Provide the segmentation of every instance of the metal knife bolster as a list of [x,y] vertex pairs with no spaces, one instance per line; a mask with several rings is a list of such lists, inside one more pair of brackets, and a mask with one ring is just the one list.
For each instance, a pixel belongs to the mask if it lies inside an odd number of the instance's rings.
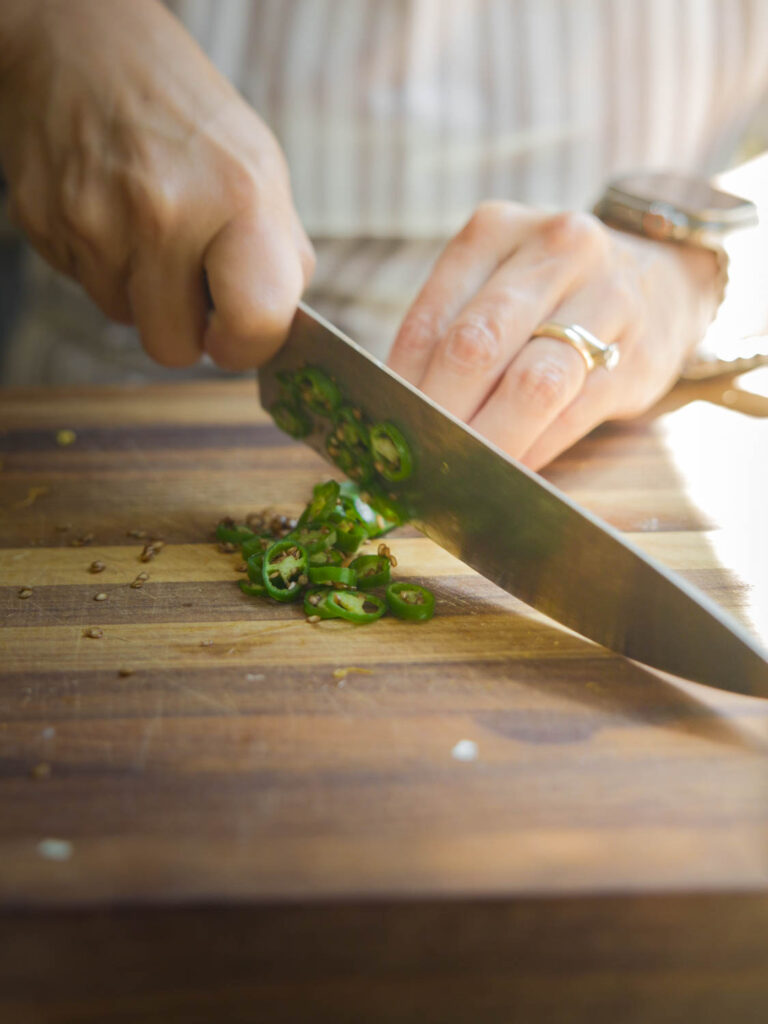
[[[332,375],[348,402],[364,411],[372,421],[391,420],[400,428],[411,446],[415,470],[407,480],[389,486],[412,512],[414,524],[438,544],[524,602],[593,641],[646,664],[698,682],[733,691],[768,697],[768,662],[763,651],[747,632],[702,594],[624,540],[618,532],[583,509],[541,477],[514,461],[431,401],[307,307],[301,305],[283,349],[259,372],[260,399],[267,410],[281,395],[277,374],[311,364]],[[325,458],[325,431],[318,430],[305,440]]]

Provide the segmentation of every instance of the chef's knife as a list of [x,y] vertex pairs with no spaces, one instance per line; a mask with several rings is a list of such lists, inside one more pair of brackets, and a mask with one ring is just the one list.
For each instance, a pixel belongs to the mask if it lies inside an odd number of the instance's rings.
[[[413,524],[443,548],[530,606],[597,643],[653,667],[709,686],[768,698],[768,656],[740,625],[686,582],[627,542],[619,533],[567,497],[547,481],[510,458],[410,385],[303,304],[295,316],[287,341],[275,357],[259,372],[261,402],[267,410],[281,397],[278,373],[313,365],[333,377],[348,403],[365,411],[371,421],[390,421],[400,429],[411,447],[415,468],[406,480],[387,486],[410,511]],[[324,457],[328,423],[304,439]]]

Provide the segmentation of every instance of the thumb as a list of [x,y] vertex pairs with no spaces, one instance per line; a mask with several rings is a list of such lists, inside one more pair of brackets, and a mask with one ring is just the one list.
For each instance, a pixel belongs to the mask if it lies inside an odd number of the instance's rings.
[[253,214],[230,221],[212,240],[203,259],[214,310],[204,336],[204,347],[216,363],[225,369],[240,370],[258,366],[265,362],[277,351],[285,337],[314,263],[311,246],[302,229],[286,228],[284,221]]

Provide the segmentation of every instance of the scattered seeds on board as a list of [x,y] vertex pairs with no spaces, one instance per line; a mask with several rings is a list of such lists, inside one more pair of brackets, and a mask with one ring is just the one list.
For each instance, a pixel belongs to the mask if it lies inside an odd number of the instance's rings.
[[104,562],[98,560],[94,560],[91,564],[88,571],[95,574],[103,572],[107,568]]
[[73,844],[67,840],[55,838],[46,838],[37,843],[37,851],[40,856],[46,859],[56,861],[65,861],[71,859],[73,852]]
[[39,762],[38,764],[34,765],[30,772],[30,776],[37,781],[41,781],[48,778],[51,773],[51,767],[49,763],[45,762]]
[[139,589],[143,587],[144,582],[150,578],[148,573],[144,572],[140,572],[136,577],[130,584],[130,587],[134,589]]
[[107,593],[101,592],[94,595],[94,600],[99,602],[107,600]]
[[164,546],[164,541],[160,539],[156,539],[148,542],[144,547],[139,557],[141,562],[148,562],[155,558],[155,557]]
[[380,543],[378,546],[377,553],[379,556],[386,557],[390,563],[391,567],[393,568],[397,567],[397,560],[386,543]]
[[70,541],[70,546],[79,547],[87,546],[93,542],[94,538],[94,533],[86,533]]
[[478,754],[478,747],[476,742],[468,739],[462,739],[456,743],[451,752],[452,757],[456,760],[464,762],[469,762],[477,760]]
[[60,447],[69,446],[75,442],[77,438],[75,431],[71,429],[59,429],[56,433],[56,442]]
[[30,487],[25,498],[15,504],[17,508],[26,508],[31,506],[37,499],[39,497],[47,493],[49,489],[47,485]]
[[18,592],[18,597],[21,599],[27,599],[32,596],[33,592],[32,588],[26,587],[22,587]]
[[103,632],[100,628],[94,627],[89,627],[83,631],[83,636],[87,638],[92,638],[97,639],[103,637]]

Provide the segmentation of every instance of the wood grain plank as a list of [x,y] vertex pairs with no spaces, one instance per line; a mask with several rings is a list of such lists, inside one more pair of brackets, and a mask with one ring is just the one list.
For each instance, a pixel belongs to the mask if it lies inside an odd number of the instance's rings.
[[[0,583],[0,902],[0,942],[12,949],[0,962],[0,1017],[17,1023],[79,1020],[252,1021],[254,1001],[276,1022],[296,992],[296,1020],[348,1019],[409,1021],[466,1019],[467,1005],[478,1020],[548,1019],[636,1022],[759,1020],[766,1003],[764,948],[753,939],[764,930],[768,881],[768,704],[654,674],[563,631],[413,533],[392,539],[400,577],[428,580],[438,593],[438,615],[423,628],[388,620],[364,631],[343,623],[306,624],[299,610],[248,602],[236,591],[234,562],[205,540],[217,518],[269,505],[298,510],[328,467],[312,452],[279,439],[259,409],[250,380],[171,388],[11,395],[0,404]],[[765,443],[766,423],[697,403],[598,430],[547,471],[550,480],[768,635],[766,581],[754,527],[754,450]],[[147,567],[124,532],[135,527],[164,535],[168,545]],[[62,426],[79,433],[74,445],[60,449],[52,436]],[[701,474],[704,450],[707,471],[731,482],[717,494]],[[70,843],[59,861],[41,844],[47,837]],[[473,760],[455,756],[458,740],[476,743]],[[127,585],[145,567],[152,577],[141,591]],[[73,535],[94,532],[91,547],[71,548]],[[84,638],[83,627],[99,624],[103,638]],[[107,562],[104,574],[87,573],[94,558]],[[20,601],[16,589],[29,583],[34,595]]]
[[[14,914],[1,923],[0,940],[7,952],[0,966],[0,1013],[15,1024],[93,1024],[107,1019],[122,1024],[143,1020],[150,1024],[251,1024],[255,1021],[347,1024],[457,1024],[470,1018],[492,1024],[535,1021],[581,1024],[610,1020],[630,1024],[675,1024],[684,1019],[706,1024],[762,1024],[768,993],[766,947],[753,938],[765,931],[768,911],[764,894],[745,893],[703,897],[690,895],[619,899],[611,898],[427,901],[376,902],[157,909]],[[40,965],[60,963],[57,975],[45,975]],[[29,1008],[28,992],[37,992],[39,1011]],[[191,964],[204,965],[191,980]]]

